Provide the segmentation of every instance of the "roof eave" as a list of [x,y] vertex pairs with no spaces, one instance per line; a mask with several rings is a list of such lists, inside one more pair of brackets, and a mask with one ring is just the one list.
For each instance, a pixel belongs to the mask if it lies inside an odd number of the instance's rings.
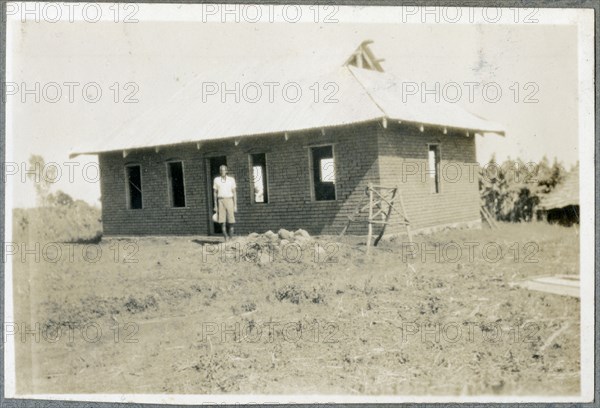
[[501,130],[496,130],[469,128],[443,125],[432,123],[425,123],[409,121],[405,121],[401,119],[393,118],[386,116],[369,120],[344,124],[333,125],[316,128],[308,128],[285,131],[281,131],[250,135],[228,136],[213,138],[209,140],[193,140],[174,143],[151,145],[116,149],[110,150],[73,152],[68,155],[70,160],[82,155],[98,155],[102,154],[155,148],[160,147],[168,147],[189,144],[233,140],[243,138],[266,136],[272,136],[280,134],[313,131],[319,129],[328,129],[337,128],[345,126],[350,126],[373,122],[396,122],[400,124],[411,124],[416,126],[433,127],[443,129],[449,129],[468,132],[478,133],[482,135],[492,133],[500,136],[505,137],[505,131]]

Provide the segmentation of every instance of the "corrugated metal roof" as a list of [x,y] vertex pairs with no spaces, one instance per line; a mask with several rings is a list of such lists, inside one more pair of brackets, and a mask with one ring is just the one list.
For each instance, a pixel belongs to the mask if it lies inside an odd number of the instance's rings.
[[[72,155],[97,153],[250,136],[272,134],[330,127],[386,119],[484,132],[504,133],[503,127],[482,119],[451,103],[422,103],[418,101],[403,101],[400,81],[390,74],[343,66],[321,75],[301,78],[299,73],[304,70],[299,66],[292,75],[283,68],[270,64],[240,67],[199,77],[184,86],[164,104],[145,113],[134,119],[105,139],[79,148]],[[235,100],[235,95],[222,93],[223,89],[233,90],[236,82],[240,88],[239,95],[245,85],[248,97]],[[206,94],[210,86],[217,86],[220,90],[214,95]],[[296,102],[291,102],[297,89],[301,89],[301,98]],[[254,101],[257,89],[263,93],[259,100]],[[284,84],[288,86],[287,100],[283,95]],[[269,94],[270,88],[274,90],[272,99]],[[314,90],[316,86],[319,90],[318,97]],[[268,86],[267,82],[280,84]]]
[[579,168],[575,167],[565,178],[562,183],[557,186],[553,191],[541,198],[538,208],[547,210],[552,209],[557,209],[572,205],[579,205]]
[[466,129],[483,132],[504,133],[504,128],[500,125],[481,118],[469,112],[457,104],[444,100],[441,96],[437,102],[433,94],[422,98],[422,89],[415,95],[404,95],[403,85],[401,81],[391,74],[350,67],[351,72],[364,87],[368,93],[382,110],[388,118],[408,122],[426,125],[444,126],[452,128]]

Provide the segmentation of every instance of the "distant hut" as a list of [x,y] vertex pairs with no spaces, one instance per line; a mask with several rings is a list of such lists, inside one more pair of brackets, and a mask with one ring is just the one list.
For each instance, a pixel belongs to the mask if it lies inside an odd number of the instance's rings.
[[537,216],[539,220],[544,220],[550,223],[557,223],[561,225],[570,226],[574,224],[579,224],[579,168],[577,167],[566,176],[566,178],[554,190],[541,198],[540,203],[537,209]]

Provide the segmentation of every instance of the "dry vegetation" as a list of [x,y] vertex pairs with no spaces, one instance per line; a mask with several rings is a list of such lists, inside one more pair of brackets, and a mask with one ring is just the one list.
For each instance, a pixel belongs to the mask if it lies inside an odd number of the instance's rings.
[[[368,257],[361,239],[347,237],[341,242],[325,237],[301,239],[286,235],[287,247],[279,237],[264,235],[241,239],[224,249],[193,238],[143,238],[135,241],[103,240],[97,245],[72,244],[74,259],[65,256],[53,263],[14,258],[14,277],[18,320],[40,325],[40,330],[50,339],[60,330],[63,335],[54,343],[42,336],[40,341],[17,342],[18,391],[42,393],[270,393],[431,394],[575,394],[579,392],[579,300],[511,287],[510,282],[530,276],[579,273],[577,229],[539,224],[503,224],[499,230],[454,230],[416,238],[418,245],[427,245],[429,255],[403,259],[407,252],[400,239],[384,242]],[[39,241],[88,241],[96,235],[97,225],[90,223],[80,237],[54,238],[46,235]],[[505,255],[495,263],[482,257],[482,245],[496,241]],[[453,259],[457,243],[464,253],[457,262],[441,262],[432,249],[437,246]],[[29,242],[55,218],[45,216],[43,228],[33,228],[29,217]],[[99,247],[103,251],[97,262],[86,262],[82,254],[86,249],[95,253]],[[480,243],[470,261],[467,243]],[[87,327],[88,342],[80,333]],[[272,258],[260,256],[268,250]]]

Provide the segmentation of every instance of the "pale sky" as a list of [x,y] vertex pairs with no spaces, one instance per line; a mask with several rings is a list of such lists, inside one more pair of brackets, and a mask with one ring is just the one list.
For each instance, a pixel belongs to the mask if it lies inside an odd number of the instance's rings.
[[[435,83],[496,82],[502,91],[501,99],[495,103],[485,101],[480,87],[472,104],[464,94],[459,104],[474,113],[505,126],[506,138],[491,135],[477,140],[478,161],[485,164],[494,152],[500,161],[508,156],[535,162],[545,155],[552,160],[555,156],[568,166],[578,160],[577,55],[577,31],[575,26],[553,25],[488,25],[348,24],[273,23],[267,24],[140,21],[134,24],[103,22],[14,23],[8,25],[12,41],[7,50],[9,82],[26,83],[29,90],[36,84],[78,82],[72,104],[68,100],[68,87],[62,86],[63,96],[56,104],[42,99],[38,104],[31,95],[22,104],[21,93],[7,97],[11,110],[12,129],[7,129],[7,136],[12,142],[14,162],[26,162],[31,154],[42,154],[47,162],[95,162],[95,156],[81,156],[69,161],[68,154],[76,148],[105,137],[124,123],[165,100],[188,80],[207,71],[253,61],[295,60],[300,68],[315,73],[343,63],[361,41],[368,39],[375,41],[372,48],[378,58],[384,58],[383,69],[406,81],[424,82],[431,88]],[[99,203],[99,184],[85,181],[78,169],[71,184],[65,177],[54,187],[91,203]],[[32,184],[16,182],[14,192],[14,206],[33,206],[35,198]],[[119,104],[113,101],[112,85],[136,82],[138,103],[124,104],[122,100],[127,92],[121,89]],[[81,94],[82,84],[98,83],[103,93],[98,103],[85,102]],[[524,98],[533,92],[536,103],[524,103]],[[515,86],[521,89],[515,102]]]

